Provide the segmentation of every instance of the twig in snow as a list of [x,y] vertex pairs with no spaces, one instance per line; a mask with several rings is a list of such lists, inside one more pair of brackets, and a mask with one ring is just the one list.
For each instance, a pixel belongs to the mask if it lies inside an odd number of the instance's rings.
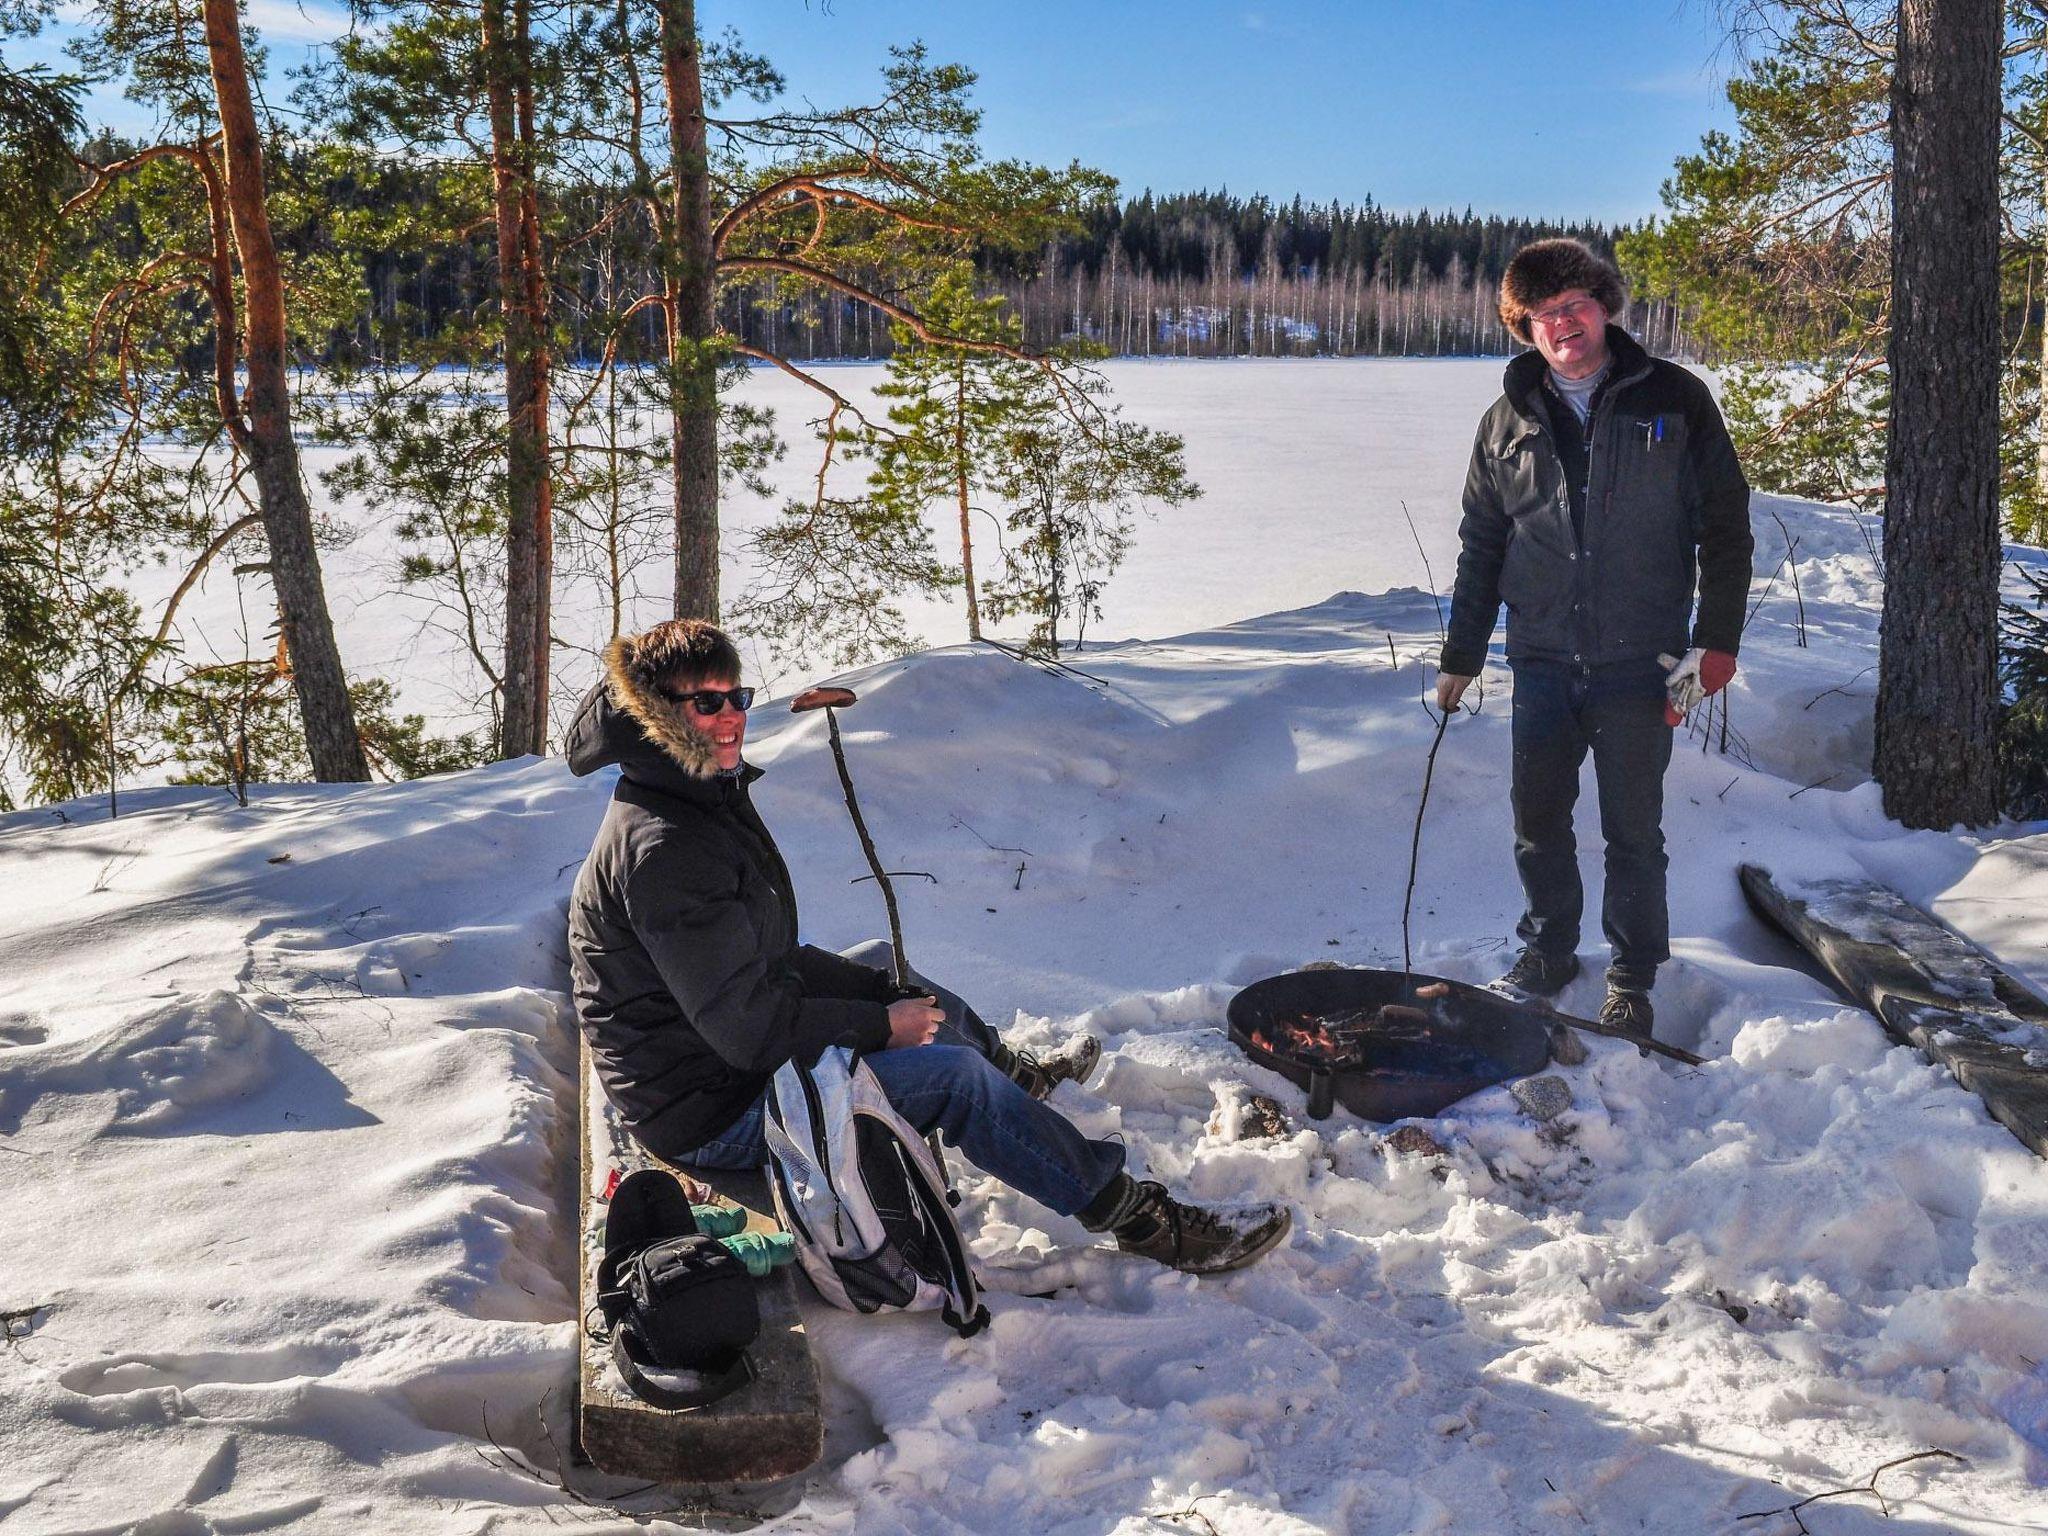
[[1191,1501],[1188,1507],[1179,1510],[1147,1512],[1147,1518],[1169,1522],[1198,1521],[1213,1536],[1220,1536],[1218,1529],[1212,1521],[1196,1507],[1205,1499],[1217,1497],[1216,1495],[1202,1495]]
[[360,939],[362,936],[355,926],[358,921],[366,917],[382,911],[381,905],[373,905],[349,914],[338,921],[338,926],[351,937]]
[[1771,514],[1787,543],[1786,563],[1789,568],[1791,582],[1795,597],[1797,615],[1796,622],[1796,643],[1799,648],[1807,648],[1806,624],[1802,593],[1796,564],[1796,551],[1799,540],[1791,535],[1782,517],[1775,508],[1770,508]]
[[1732,778],[1726,786],[1717,795],[1717,800],[1722,800],[1730,789],[1732,789],[1740,780],[1738,775],[1736,778]]
[[1823,698],[1835,694],[1847,696],[1846,690],[1863,676],[1875,669],[1867,665],[1844,683],[1824,690],[1812,698],[1802,707],[1802,711],[1809,710]]
[[1027,856],[1035,856],[1029,849],[1018,846],[998,845],[992,843],[974,827],[956,814],[951,817],[953,824],[967,831],[983,843],[989,851],[1014,852]]
[[1020,661],[1052,671],[1067,674],[1105,690],[1111,686],[1108,680],[1059,660],[1056,656],[1046,656],[1029,652],[1005,642],[984,636],[982,642]]
[[1799,1512],[1808,1506],[1825,1500],[1854,1495],[1867,1494],[1877,1499],[1882,1513],[1888,1519],[1892,1513],[1891,1506],[1876,1486],[1878,1477],[1886,1470],[1930,1458],[1944,1459],[1968,1466],[1966,1458],[1947,1450],[1930,1449],[1888,1461],[1875,1468],[1865,1483],[1821,1492],[1781,1508],[1741,1514],[1737,1519],[1742,1521],[1788,1514],[1792,1516],[1800,1532],[1811,1535]]
[[1741,632],[1745,633],[1750,624],[1755,618],[1774,587],[1778,571],[1783,568],[1783,560],[1768,579],[1762,592],[1751,607],[1743,623]]
[[1409,509],[1404,499],[1400,504],[1411,535],[1423,564],[1432,599],[1436,609],[1440,644],[1446,639],[1446,625],[1441,598],[1437,591],[1432,568]]
[[1840,773],[1832,773],[1822,778],[1807,784],[1789,794],[1788,799],[1795,798],[1811,789],[1823,786],[1840,777]]
[[37,1304],[29,1307],[0,1311],[0,1339],[15,1356],[27,1363],[29,1359],[20,1348],[21,1342],[33,1334],[37,1317],[48,1310],[48,1304]]
[[[883,872],[890,877],[922,877],[935,884],[939,883],[935,874],[921,870],[889,870]],[[849,883],[861,883],[877,878],[873,873],[851,878]]]

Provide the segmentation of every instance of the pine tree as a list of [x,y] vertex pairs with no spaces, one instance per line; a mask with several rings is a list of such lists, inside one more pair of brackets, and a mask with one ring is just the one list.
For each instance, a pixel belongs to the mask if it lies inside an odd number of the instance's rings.
[[1894,212],[1890,348],[1891,416],[1886,465],[1885,568],[1873,770],[1889,815],[1912,828],[1988,824],[1998,816],[2000,791],[1997,747],[1999,322],[1998,287],[2001,8],[1997,0],[1901,0],[1892,99]]
[[[1046,410],[1052,398],[1042,379],[1040,366],[1007,354],[921,344],[907,330],[897,335],[888,378],[875,392],[889,405],[889,430],[875,432],[875,466],[868,497],[877,514],[918,523],[929,506],[946,505],[956,514],[960,552],[958,570],[964,596],[968,639],[982,639],[973,537],[976,500],[991,486],[1009,437]],[[977,297],[972,266],[954,266],[934,286],[923,310],[934,327],[950,336],[1020,346],[1021,327],[1002,297]]]

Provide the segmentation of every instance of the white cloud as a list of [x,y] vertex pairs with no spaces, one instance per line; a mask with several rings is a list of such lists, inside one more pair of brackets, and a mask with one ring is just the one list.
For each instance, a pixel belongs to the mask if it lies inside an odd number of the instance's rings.
[[311,3],[307,0],[248,0],[247,21],[267,40],[276,42],[321,43],[330,41],[344,33],[351,23],[346,9]]

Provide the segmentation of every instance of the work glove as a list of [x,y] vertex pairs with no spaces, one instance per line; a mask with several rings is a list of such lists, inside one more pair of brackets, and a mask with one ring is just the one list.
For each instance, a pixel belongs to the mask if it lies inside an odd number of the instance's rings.
[[1695,647],[1688,650],[1682,660],[1661,653],[1657,661],[1667,669],[1665,681],[1667,700],[1664,712],[1666,724],[1675,727],[1683,723],[1690,710],[1707,697],[1724,689],[1736,673],[1737,663],[1733,653]]

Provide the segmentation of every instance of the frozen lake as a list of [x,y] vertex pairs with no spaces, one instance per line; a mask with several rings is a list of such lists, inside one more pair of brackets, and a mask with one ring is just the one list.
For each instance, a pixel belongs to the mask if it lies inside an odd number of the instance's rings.
[[[1459,496],[1473,427],[1500,387],[1500,359],[1115,360],[1102,366],[1129,418],[1185,437],[1188,470],[1205,494],[1195,502],[1140,521],[1131,555],[1105,591],[1102,620],[1089,626],[1089,641],[1177,635],[1314,602],[1340,591],[1427,587],[1423,553],[1443,590],[1454,571]],[[333,449],[307,449],[305,459],[322,511],[356,537],[325,555],[325,571],[346,664],[352,674],[387,677],[405,706],[450,729],[475,723],[477,683],[459,644],[422,590],[401,588],[394,572],[403,547],[389,521],[335,501],[316,480],[340,455]],[[724,502],[726,602],[753,579],[743,535],[766,520],[782,497],[807,494],[817,461],[808,423],[819,414],[819,396],[781,373],[760,368],[743,385],[743,398],[773,408],[790,450],[771,475],[776,503],[733,488]],[[245,626],[260,636],[268,624],[267,593],[248,580],[242,597],[224,560],[186,600],[177,627],[191,658],[240,656]],[[556,633],[573,648],[557,652],[557,720],[593,674],[591,656],[607,635],[607,611],[593,582],[562,571],[555,597]],[[915,632],[930,645],[966,639],[963,607],[950,601],[910,603],[906,610]],[[626,622],[630,630],[667,616],[669,576],[664,562],[649,566]],[[867,409],[886,371],[879,363],[820,367],[833,386]],[[177,579],[173,569],[138,572],[133,587],[148,601],[159,603]],[[774,669],[754,652],[755,680],[780,689],[796,686],[804,668]],[[949,509],[939,508],[932,523],[942,554],[956,541]],[[976,535],[982,569],[993,556],[993,528],[984,520]],[[1421,539],[1420,553],[1403,513],[1404,502]],[[835,487],[850,491],[857,469]]]

